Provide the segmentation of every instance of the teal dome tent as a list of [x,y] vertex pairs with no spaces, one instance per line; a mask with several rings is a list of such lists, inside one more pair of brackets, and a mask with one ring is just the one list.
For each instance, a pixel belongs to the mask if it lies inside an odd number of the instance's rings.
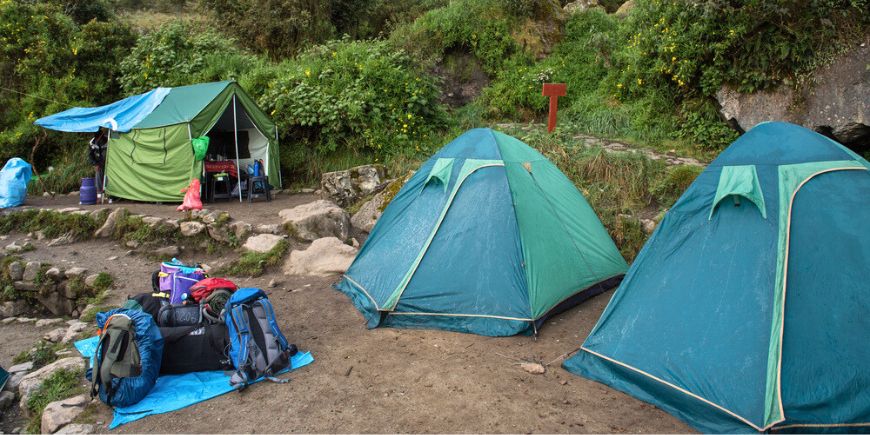
[[458,137],[425,162],[389,204],[337,288],[347,294],[368,321],[368,326],[425,327],[495,336],[535,332],[547,316],[615,285],[628,267],[592,208],[572,183],[545,157],[517,139],[489,129],[473,129]]
[[563,364],[566,370],[611,386],[664,409],[703,432],[808,431],[870,431],[870,347],[866,344],[870,325],[870,230],[870,163],[835,142],[801,127],[776,121],[759,125],[737,140],[703,171],[666,215],[637,258],[578,353]]

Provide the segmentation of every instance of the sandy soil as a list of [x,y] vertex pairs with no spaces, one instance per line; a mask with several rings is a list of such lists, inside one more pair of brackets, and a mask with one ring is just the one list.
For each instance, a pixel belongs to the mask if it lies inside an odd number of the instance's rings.
[[[238,285],[264,287],[274,278],[278,287],[268,289],[284,334],[301,349],[311,351],[316,362],[290,374],[289,384],[260,383],[241,393],[232,393],[173,413],[148,417],[115,430],[122,433],[207,432],[549,432],[687,432],[691,429],[663,411],[597,383],[572,375],[559,367],[563,356],[576,350],[594,324],[613,292],[604,293],[547,322],[536,340],[530,337],[493,338],[433,330],[366,329],[363,319],[344,295],[330,288],[339,277],[319,278],[281,275],[277,270],[255,279],[237,278]],[[36,241],[37,250],[23,256],[70,267],[74,264],[94,271],[109,270],[117,280],[110,301],[120,303],[130,294],[148,290],[154,263],[136,256],[114,242],[92,241],[51,249]],[[38,330],[31,325],[0,325],[0,364],[7,366],[15,354],[28,347],[51,327]],[[232,216],[256,223],[269,218],[262,208],[245,210],[244,205]],[[523,360],[550,363],[544,375],[532,375],[521,370],[517,363]],[[110,408],[100,405],[91,418],[102,423],[101,432],[112,418]],[[269,205],[278,210],[302,198],[286,196]],[[166,208],[168,216],[176,212],[168,206],[139,205],[155,216],[154,208]],[[218,259],[205,257],[185,260],[209,261]]]

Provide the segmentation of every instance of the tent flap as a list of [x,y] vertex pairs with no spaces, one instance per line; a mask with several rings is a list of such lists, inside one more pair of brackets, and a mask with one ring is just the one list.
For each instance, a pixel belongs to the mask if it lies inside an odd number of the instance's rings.
[[[710,212],[708,220],[711,220],[716,208],[723,199],[730,196],[746,198],[758,208],[761,214],[762,218],[766,219],[766,211],[763,195],[756,170],[755,165],[742,165],[740,166],[726,166],[722,168],[716,193]],[[735,205],[739,204],[735,198]]]
[[89,108],[75,107],[62,112],[41,118],[35,121],[35,124],[48,129],[66,132],[97,132],[101,127],[120,132],[127,132],[134,128],[154,111],[170,93],[171,88],[157,88],[149,92],[129,97],[107,105]]

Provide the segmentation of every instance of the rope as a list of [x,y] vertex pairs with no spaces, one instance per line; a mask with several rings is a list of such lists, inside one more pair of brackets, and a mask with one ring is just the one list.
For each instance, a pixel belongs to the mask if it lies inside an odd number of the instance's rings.
[[51,102],[57,103],[62,105],[66,105],[69,103],[66,103],[42,97],[36,95],[23,92],[9,88],[4,87],[0,85],[0,90],[5,90],[10,92],[17,93],[22,95],[31,97]]

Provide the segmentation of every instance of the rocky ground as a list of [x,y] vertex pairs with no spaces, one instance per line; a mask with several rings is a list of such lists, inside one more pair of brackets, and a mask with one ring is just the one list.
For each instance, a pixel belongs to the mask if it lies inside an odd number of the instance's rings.
[[[569,374],[559,364],[577,349],[604,308],[612,292],[604,293],[547,322],[537,339],[530,337],[494,338],[432,330],[366,329],[363,319],[344,295],[330,288],[356,253],[356,231],[349,228],[350,215],[330,202],[317,200],[312,194],[284,195],[269,204],[232,205],[230,227],[238,229],[241,216],[254,228],[261,223],[284,223],[281,234],[246,234],[242,247],[219,256],[185,250],[180,254],[185,261],[233,262],[247,250],[267,252],[281,240],[292,239],[290,254],[260,277],[231,277],[241,286],[263,287],[270,293],[281,327],[288,339],[314,355],[316,362],[288,375],[293,380],[287,384],[261,383],[241,393],[228,394],[173,413],[148,417],[120,428],[116,432],[656,432],[686,432],[691,430],[669,414],[604,386]],[[49,262],[65,270],[75,267],[111,273],[116,282],[103,303],[117,306],[129,295],[150,290],[150,275],[158,264],[140,249],[132,249],[120,240],[98,237],[63,246],[48,246],[49,242],[13,232],[2,244],[32,244],[35,250],[17,253],[25,261]],[[42,431],[105,431],[112,412],[106,405],[78,396],[48,405],[42,417]],[[78,328],[84,336],[92,325],[65,318],[46,326],[25,312],[0,322],[0,365],[10,369],[13,357],[53,330]],[[18,391],[0,423],[3,433],[18,430],[27,423],[17,405],[54,367],[32,370],[19,366]],[[132,212],[169,219],[181,217],[169,205],[124,205]],[[82,361],[73,354],[64,354],[55,365],[78,367]],[[364,188],[364,195],[375,196],[387,183],[380,179]],[[523,369],[522,363],[541,364],[544,373],[531,373]],[[39,199],[40,206],[59,208],[68,204]],[[359,180],[351,173],[349,184],[359,190]],[[333,180],[332,188],[343,185],[341,174]]]

